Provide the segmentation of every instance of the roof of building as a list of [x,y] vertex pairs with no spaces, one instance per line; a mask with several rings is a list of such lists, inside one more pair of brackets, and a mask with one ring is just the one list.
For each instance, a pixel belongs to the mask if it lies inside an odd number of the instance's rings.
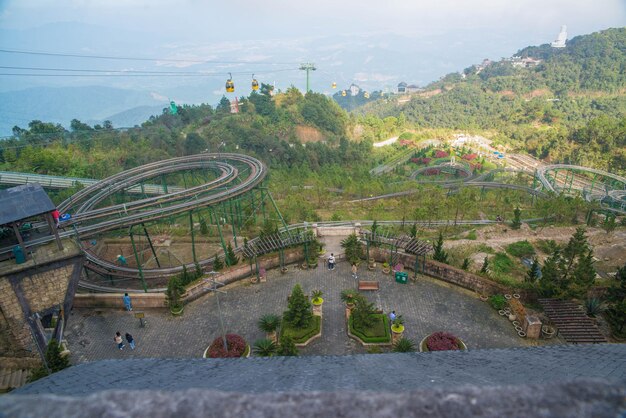
[[42,394],[53,393],[57,395],[83,396],[109,389],[130,390],[182,390],[195,388],[244,393],[309,391],[382,391],[392,392],[439,388],[448,389],[465,385],[491,386],[556,383],[578,378],[596,378],[626,384],[626,344],[595,344],[590,345],[557,345],[508,349],[470,350],[461,352],[397,353],[370,355],[282,357],[238,359],[145,359],[107,360],[77,365],[15,390],[14,394]]
[[56,207],[42,187],[41,185],[35,183],[17,186],[0,191],[0,225],[8,224],[17,221],[30,218],[45,213],[53,211]]

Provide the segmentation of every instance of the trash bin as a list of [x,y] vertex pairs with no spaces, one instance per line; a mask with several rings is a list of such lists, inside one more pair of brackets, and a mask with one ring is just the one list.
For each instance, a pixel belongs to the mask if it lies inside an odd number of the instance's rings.
[[395,275],[395,281],[399,283],[406,284],[407,284],[408,278],[408,273],[404,272],[396,272]]
[[21,264],[25,262],[25,255],[23,250],[21,246],[17,245],[13,247],[12,251],[15,258],[17,264]]

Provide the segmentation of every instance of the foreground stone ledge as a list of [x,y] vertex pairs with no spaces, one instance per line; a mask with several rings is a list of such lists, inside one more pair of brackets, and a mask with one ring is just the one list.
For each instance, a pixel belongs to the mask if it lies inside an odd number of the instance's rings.
[[[84,397],[66,397],[51,395],[7,395],[0,398],[0,415],[14,417],[44,417],[57,418],[116,416],[161,418],[168,417],[278,417],[390,417],[565,417],[618,417],[626,411],[626,387],[597,380],[579,380],[559,384],[488,387],[469,386],[456,389],[424,390],[394,393],[382,392],[293,392],[246,394],[194,389],[175,392],[147,391],[107,391]],[[264,390],[260,381],[259,391]]]

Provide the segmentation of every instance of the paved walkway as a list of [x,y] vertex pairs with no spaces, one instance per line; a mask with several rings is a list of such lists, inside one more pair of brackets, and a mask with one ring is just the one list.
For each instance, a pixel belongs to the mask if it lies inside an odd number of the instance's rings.
[[[206,295],[186,306],[182,317],[174,317],[165,310],[150,310],[146,312],[148,326],[142,329],[132,314],[121,310],[97,310],[75,309],[70,315],[66,335],[74,364],[105,359],[138,358],[199,358],[212,340],[219,335],[219,322],[215,295]],[[384,275],[379,268],[374,272],[360,271],[361,278],[367,280],[380,280],[381,290],[377,292],[365,292],[368,299],[385,312],[394,310],[405,318],[405,335],[417,343],[428,334],[441,330],[448,331],[462,338],[470,349],[515,347],[531,345],[530,341],[519,338],[510,323],[472,293],[423,276],[415,283],[403,285],[394,282],[392,276]],[[291,265],[287,274],[282,275],[278,270],[268,271],[267,283],[253,285],[244,281],[225,287],[226,293],[219,296],[227,333],[239,333],[251,344],[265,335],[256,326],[259,316],[268,313],[281,314],[287,307],[287,298],[296,283],[300,283],[306,293],[319,288],[324,292],[323,336],[300,351],[304,355],[339,355],[365,353],[366,349],[346,336],[345,309],[339,295],[343,289],[356,287],[347,262],[340,262],[334,271],[329,271],[321,265],[316,269],[303,271]],[[121,333],[130,332],[137,340],[137,347],[133,352],[127,347],[120,351],[114,343],[113,336],[118,329]]]

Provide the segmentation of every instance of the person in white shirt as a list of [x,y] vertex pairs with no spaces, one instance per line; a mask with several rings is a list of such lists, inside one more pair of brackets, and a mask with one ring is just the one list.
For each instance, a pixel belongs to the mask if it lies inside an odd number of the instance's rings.
[[334,270],[335,266],[335,258],[333,253],[332,252],[328,259],[328,266],[329,270]]

